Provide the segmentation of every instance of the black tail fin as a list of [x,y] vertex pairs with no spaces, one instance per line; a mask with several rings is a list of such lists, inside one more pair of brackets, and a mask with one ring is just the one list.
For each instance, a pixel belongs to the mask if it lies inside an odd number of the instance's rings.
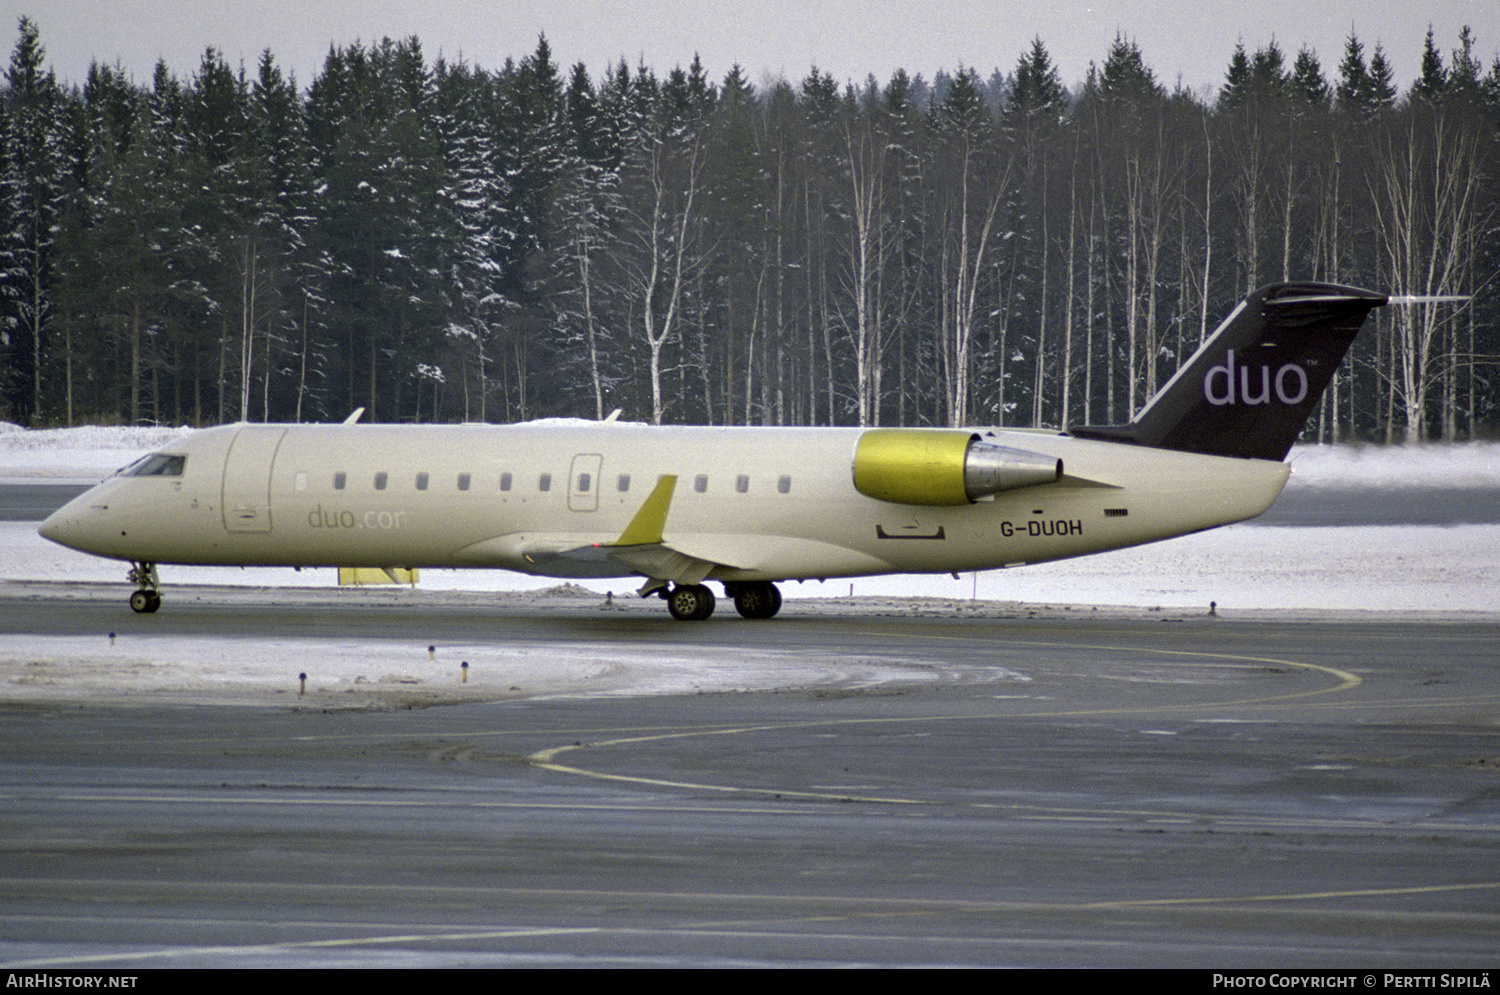
[[1248,296],[1129,425],[1071,428],[1072,435],[1205,454],[1282,460],[1316,408],[1327,385],[1370,310],[1387,304],[1388,296],[1350,287],[1315,283],[1294,283],[1269,286]]

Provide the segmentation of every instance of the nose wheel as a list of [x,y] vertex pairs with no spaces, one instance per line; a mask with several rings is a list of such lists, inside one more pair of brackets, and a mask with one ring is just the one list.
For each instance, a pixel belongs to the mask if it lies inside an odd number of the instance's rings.
[[159,590],[160,583],[154,563],[134,562],[127,578],[130,582],[141,586],[130,597],[129,602],[131,609],[137,613],[147,614],[156,612],[161,606],[162,600]]
[[134,592],[129,599],[130,606],[135,613],[154,613],[159,609],[162,599],[158,592],[143,589]]

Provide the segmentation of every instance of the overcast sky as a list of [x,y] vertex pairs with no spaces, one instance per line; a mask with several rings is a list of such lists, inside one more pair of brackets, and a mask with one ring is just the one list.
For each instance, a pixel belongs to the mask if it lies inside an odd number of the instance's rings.
[[1475,30],[1478,55],[1487,68],[1500,50],[1500,0],[949,0],[919,3],[878,0],[758,0],[733,4],[699,0],[385,0],[32,0],[18,4],[3,0],[10,24],[5,50],[13,48],[18,19],[25,14],[37,22],[50,62],[62,81],[82,83],[91,60],[120,64],[140,82],[148,82],[158,58],[185,80],[193,75],[207,46],[252,69],[264,48],[305,87],[318,72],[330,45],[417,35],[430,61],[439,55],[492,69],[531,53],[544,32],[560,65],[583,61],[596,81],[609,63],[643,61],[661,74],[700,55],[710,76],[718,80],[737,62],[754,84],[777,74],[799,82],[813,64],[842,82],[874,76],[883,84],[897,67],[931,79],[936,70],[970,65],[986,75],[995,67],[1009,72],[1034,37],[1041,37],[1068,86],[1081,82],[1091,61],[1101,62],[1117,32],[1134,39],[1162,83],[1217,88],[1237,41],[1252,51],[1274,39],[1291,58],[1304,44],[1314,49],[1331,77],[1352,29],[1370,52],[1381,42],[1403,91],[1415,76],[1424,35],[1430,22],[1446,61],[1465,23]]

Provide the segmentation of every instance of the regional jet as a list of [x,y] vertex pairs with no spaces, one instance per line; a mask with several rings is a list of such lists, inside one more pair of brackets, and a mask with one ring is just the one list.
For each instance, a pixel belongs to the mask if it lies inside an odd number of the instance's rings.
[[1058,560],[1180,536],[1258,516],[1279,496],[1291,469],[1283,462],[1369,312],[1389,302],[1387,295],[1331,284],[1291,283],[1267,287],[1247,297],[1129,424],[1051,431],[998,429],[657,427],[611,421],[548,420],[512,425],[234,424],[203,430],[144,457],[56,511],[39,528],[42,535],[69,548],[130,562],[131,608],[149,614],[161,606],[158,564],[321,566],[396,568],[496,568],[560,578],[641,577],[640,596],[659,595],[677,620],[706,620],[715,609],[714,581],[746,619],[770,619],[782,604],[777,582],[897,573],[956,573]]

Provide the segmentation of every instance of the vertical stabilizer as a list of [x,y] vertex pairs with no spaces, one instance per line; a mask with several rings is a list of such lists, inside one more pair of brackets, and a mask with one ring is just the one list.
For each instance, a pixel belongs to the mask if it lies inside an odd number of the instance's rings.
[[1389,301],[1386,295],[1334,284],[1291,283],[1268,286],[1248,296],[1129,425],[1071,428],[1072,435],[1196,453],[1281,460],[1296,440],[1369,312]]

